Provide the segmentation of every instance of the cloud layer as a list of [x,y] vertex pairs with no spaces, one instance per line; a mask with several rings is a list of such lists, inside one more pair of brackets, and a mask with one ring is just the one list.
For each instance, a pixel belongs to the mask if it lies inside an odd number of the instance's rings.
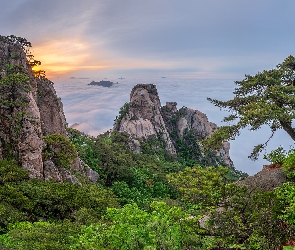
[[[178,103],[177,108],[184,106],[199,110],[207,115],[209,120],[219,125],[224,125],[221,121],[228,113],[220,110],[211,103],[207,101],[207,97],[215,98],[223,100],[227,100],[233,97],[232,92],[235,86],[232,79],[199,79],[167,76],[166,78],[156,77],[152,78],[148,76],[145,78],[127,78],[123,80],[109,79],[113,81],[119,81],[119,83],[110,88],[106,88],[98,86],[90,86],[86,85],[93,79],[58,79],[55,84],[55,87],[64,104],[65,114],[69,125],[77,123],[75,128],[95,136],[112,128],[113,122],[118,113],[120,108],[124,103],[129,101],[131,89],[138,83],[151,83],[156,84],[162,105],[163,106],[166,102],[175,101]],[[268,127],[265,127],[256,132],[251,132],[244,129],[241,134],[235,141],[231,141],[231,146],[230,155],[237,169],[253,174],[261,170],[263,164],[267,164],[262,158],[257,162],[250,161],[248,158],[254,146],[265,142],[271,134]],[[293,143],[283,131],[278,131],[278,133],[271,141],[267,149],[269,151],[283,144],[286,148]]]

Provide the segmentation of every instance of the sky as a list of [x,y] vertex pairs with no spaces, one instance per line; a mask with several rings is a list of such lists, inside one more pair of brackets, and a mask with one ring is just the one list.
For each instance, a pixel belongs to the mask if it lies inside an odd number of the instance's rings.
[[0,35],[13,35],[24,37],[31,42],[33,46],[32,51],[36,58],[42,62],[42,69],[46,70],[48,76],[53,78],[60,75],[70,74],[80,76],[94,75],[98,72],[127,73],[154,72],[172,72],[182,74],[193,74],[205,77],[251,74],[276,65],[289,55],[294,53],[294,39],[293,12],[295,5],[294,0],[205,0],[151,0],[147,1],[137,0],[23,0],[1,0],[0,19]]
[[[294,0],[163,0],[41,0],[1,0],[0,17],[0,35],[14,35],[26,38],[33,46],[31,50],[36,60],[43,62],[40,67],[53,82],[58,82],[58,92],[64,103],[65,111],[68,121],[84,124],[85,131],[95,133],[111,126],[115,112],[128,99],[130,88],[122,88],[123,94],[118,96],[105,93],[105,97],[91,103],[79,102],[90,94],[86,91],[81,91],[77,84],[72,83],[71,93],[67,93],[71,82],[66,80],[73,76],[77,78],[87,77],[93,80],[116,79],[122,76],[134,83],[157,83],[156,78],[162,76],[168,76],[166,81],[174,79],[175,88],[181,89],[183,94],[179,95],[178,91],[167,91],[169,98],[162,87],[162,95],[166,95],[168,101],[177,101],[181,108],[182,104],[210,113],[208,117],[220,126],[220,115],[214,106],[206,102],[206,97],[216,96],[224,100],[229,96],[226,91],[233,88],[235,80],[242,80],[245,74],[255,74],[260,71],[273,68],[290,54],[295,55]],[[242,170],[247,169],[248,161],[242,162],[249,152],[245,153],[242,146],[251,136],[245,132],[239,141],[232,143],[240,148]],[[186,88],[185,79],[196,79],[194,87]],[[203,92],[198,93],[198,83],[202,85]],[[221,80],[223,84],[218,87],[215,83]],[[204,86],[201,79],[209,79]],[[199,102],[195,97],[200,97],[204,101]],[[111,102],[112,112],[107,107]]]

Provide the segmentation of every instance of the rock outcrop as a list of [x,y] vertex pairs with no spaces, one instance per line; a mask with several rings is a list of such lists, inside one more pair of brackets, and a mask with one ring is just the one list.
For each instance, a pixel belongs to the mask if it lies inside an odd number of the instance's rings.
[[[167,102],[165,106],[162,109],[163,116],[165,120],[170,134],[176,132],[178,139],[186,140],[186,134],[193,132],[198,139],[201,140],[209,136],[217,129],[217,124],[210,122],[205,114],[197,110],[195,110],[185,107],[180,108],[182,109],[177,110],[177,102]],[[224,142],[221,149],[216,152],[217,156],[220,156],[223,160],[228,166],[232,166],[234,164],[230,158],[229,154],[230,146],[229,142]]]
[[264,191],[271,191],[275,188],[280,186],[284,183],[293,180],[288,179],[285,172],[284,171],[281,167],[273,167],[273,165],[264,165],[262,171],[259,172],[253,176],[250,176],[244,179],[237,182],[238,185],[246,185],[250,190],[257,189]]
[[[179,139],[186,141],[186,134],[192,133],[200,140],[201,140],[210,135],[217,129],[217,125],[211,122],[209,122],[207,116],[202,112],[184,107],[179,110],[178,111],[176,102],[167,102],[165,106],[162,107],[155,84],[138,84],[133,89],[130,95],[130,102],[127,109],[118,117],[112,130],[115,130],[121,132],[127,132],[134,139],[139,138],[145,140],[155,136],[158,140],[165,142],[165,148],[173,154],[177,154],[177,145],[176,141]],[[229,156],[230,145],[227,141],[217,153],[228,167],[233,165],[233,164]],[[138,145],[137,145],[137,152],[139,147]]]
[[137,84],[133,89],[130,95],[130,101],[128,111],[119,120],[114,126],[114,130],[121,132],[126,132],[135,138],[146,139],[155,136],[157,139],[164,140],[166,144],[165,148],[173,154],[175,154],[176,150],[167,131],[163,117],[162,117],[160,100],[157,91],[156,86],[152,84]]
[[69,181],[75,183],[79,183],[73,172],[80,172],[91,181],[96,182],[95,178],[89,167],[85,166],[77,159],[70,170],[58,169],[53,162],[43,160],[42,150],[44,145],[44,141],[43,137],[52,134],[59,134],[67,138],[66,126],[67,126],[61,101],[57,96],[53,86],[53,83],[45,78],[36,77],[31,68],[30,61],[28,60],[24,45],[21,40],[13,39],[8,39],[5,37],[0,37],[0,106],[0,159],[7,158],[13,158],[25,169],[29,171],[30,178],[46,179],[52,178],[58,181]]

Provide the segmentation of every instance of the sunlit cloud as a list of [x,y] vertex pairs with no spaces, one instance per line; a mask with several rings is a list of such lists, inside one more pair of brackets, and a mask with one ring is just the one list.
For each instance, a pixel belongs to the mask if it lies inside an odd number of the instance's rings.
[[47,43],[37,44],[33,49],[32,53],[36,59],[42,62],[40,68],[50,74],[64,74],[81,69],[92,70],[99,70],[108,68],[109,66],[102,64],[98,61],[94,62],[90,60],[92,55],[89,50],[92,49],[88,47],[86,42],[78,40],[65,40],[57,41],[59,40],[54,40]]

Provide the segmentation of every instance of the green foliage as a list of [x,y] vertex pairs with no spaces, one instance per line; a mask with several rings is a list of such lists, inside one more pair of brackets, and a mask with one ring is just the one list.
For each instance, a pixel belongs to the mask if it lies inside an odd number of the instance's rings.
[[274,150],[272,151],[268,154],[264,155],[264,159],[269,161],[273,164],[279,165],[283,165],[284,161],[286,158],[286,152],[281,146]]
[[[51,181],[30,180],[17,183],[7,183],[0,187],[0,198],[2,202],[0,208],[0,213],[6,215],[2,219],[0,226],[1,226],[3,231],[6,230],[8,223],[25,219],[29,219],[31,222],[42,218],[43,219],[60,220],[67,219],[87,222],[99,220],[102,215],[106,212],[107,207],[117,207],[119,206],[115,195],[109,190],[105,190],[96,185],[85,185],[81,187],[70,183],[58,183]],[[9,214],[5,212],[9,210]]]
[[28,102],[28,101],[23,93],[28,93],[30,90],[29,82],[29,78],[26,74],[13,73],[2,79],[0,79],[0,90],[1,94],[0,99],[0,104],[9,108],[20,107],[26,106]]
[[73,218],[75,212],[82,208],[93,209],[98,218],[105,213],[107,207],[118,207],[117,200],[111,191],[101,189],[98,185],[83,185],[82,187],[68,183],[57,183],[53,181],[47,181],[31,180],[29,181],[20,183],[17,187],[22,194],[29,199],[31,206],[27,211],[38,217],[57,219],[69,219]]
[[69,137],[77,149],[78,151],[79,157],[89,166],[94,170],[98,172],[99,172],[98,166],[100,165],[101,161],[96,157],[96,153],[94,148],[95,146],[95,141],[93,138],[86,135],[77,130],[70,128],[67,129],[67,130],[69,134]]
[[13,206],[2,201],[0,204],[0,235],[6,232],[7,228],[8,225],[11,224],[21,221],[25,221],[29,219],[29,217],[26,213],[19,210],[14,207]]
[[59,134],[52,134],[44,137],[44,141],[46,144],[45,148],[43,149],[43,153],[45,160],[51,160],[59,167],[70,168],[70,166],[74,161],[77,157],[77,150],[73,143],[67,138]]
[[[258,73],[254,76],[246,75],[244,80],[235,82],[238,86],[234,92],[235,97],[231,100],[227,101],[221,101],[208,98],[215,106],[229,110],[231,113],[229,116],[224,118],[224,121],[234,123],[234,125],[224,126],[220,127],[212,136],[204,141],[204,145],[208,148],[219,148],[222,142],[228,140],[233,139],[238,135],[241,129],[248,127],[252,130],[258,130],[262,125],[269,125],[272,134],[269,139],[272,137],[276,130],[280,129],[284,129],[293,140],[295,140],[295,132],[291,125],[295,115],[295,70],[294,66],[295,60],[294,56],[289,56],[284,62],[278,65],[275,69],[267,70]],[[252,153],[250,158],[256,160],[261,150],[267,145],[268,141],[256,147]]]
[[33,223],[27,222],[23,222],[14,224],[10,229],[9,233],[5,235],[0,236],[0,243],[2,242],[3,245],[8,247],[8,249],[19,250],[30,250],[34,249],[39,250],[47,249],[58,250],[66,250],[70,249],[72,242],[71,236],[72,237],[79,234],[80,229],[80,225],[66,221],[57,223],[43,222],[41,221]]
[[120,123],[123,118],[126,118],[126,116],[129,111],[130,103],[126,102],[120,109],[119,112],[119,116],[116,116],[116,119],[114,120],[114,124],[120,124]]
[[76,249],[131,249],[188,249],[185,247],[189,244],[191,248],[190,249],[202,249],[196,247],[200,244],[198,237],[193,237],[196,235],[191,235],[192,232],[188,226],[183,223],[186,220],[196,221],[193,219],[189,219],[189,215],[180,208],[167,206],[164,202],[159,202],[150,204],[153,212],[149,213],[139,209],[135,204],[131,205],[129,204],[120,209],[108,209],[105,219],[109,220],[108,224],[104,224],[92,225],[88,227],[83,227],[82,232],[76,240]]
[[226,187],[229,182],[227,179],[227,174],[229,171],[229,169],[224,167],[218,167],[217,169],[214,167],[209,167],[203,168],[199,166],[198,167],[186,168],[181,172],[170,174],[167,177],[170,183],[179,190],[182,194],[183,199],[195,204],[196,204],[201,208],[206,210],[210,210],[211,208],[215,208],[223,202],[229,196],[228,191],[230,191]]
[[6,183],[7,182],[15,182],[23,180],[28,178],[29,173],[25,170],[16,165],[17,164],[13,161],[4,160],[0,160],[0,185],[2,185]]
[[163,156],[161,158],[156,155],[143,154],[137,154],[131,151],[129,147],[130,140],[127,134],[115,132],[108,134],[101,135],[95,138],[88,137],[75,130],[69,130],[71,139],[77,148],[81,159],[100,175],[100,181],[102,185],[110,187],[119,198],[121,204],[124,205],[128,203],[136,202],[141,208],[146,207],[154,199],[161,199],[175,196],[175,192],[168,184],[166,178],[166,173],[179,171],[182,167],[178,162],[166,162]]
[[288,151],[284,150],[281,146],[274,150],[272,151],[268,154],[264,155],[264,159],[265,159],[269,161],[274,164],[279,165],[277,166],[282,166],[288,178],[293,179],[295,178],[295,149],[293,148],[292,148]]
[[147,209],[148,204],[149,204],[155,199],[161,199],[173,196],[172,195],[171,188],[162,180],[158,178],[148,169],[133,169],[133,176],[132,180],[128,184],[123,181],[119,181],[114,183],[111,188],[114,193],[119,197],[120,202],[122,205],[136,203],[139,207]]
[[286,221],[291,225],[293,225],[295,231],[295,184],[291,182],[286,182],[288,183],[284,183],[281,187],[277,187],[275,191],[276,194],[280,200],[280,201],[283,205],[284,208],[281,215],[280,214],[280,218]]
[[119,205],[116,196],[109,190],[103,189],[97,185],[91,184],[80,186],[69,183],[59,183],[52,181],[43,181],[35,179],[26,180],[28,173],[15,165],[13,162],[5,161],[0,161],[0,171],[1,175],[0,192],[0,231],[5,232],[9,223],[26,220],[35,221],[41,219],[59,220],[68,219],[77,221],[83,223],[97,222],[106,211],[107,207],[118,207]]
[[[172,158],[164,154],[166,151],[158,145],[156,138],[151,138],[145,142],[141,142],[142,154],[136,154],[129,149],[130,140],[127,134],[115,132],[109,133],[93,138],[82,134],[76,130],[71,129],[69,131],[71,140],[75,145],[82,160],[86,163],[93,169],[99,173],[101,184],[111,188],[114,193],[118,196],[121,205],[136,203],[141,208],[147,209],[150,202],[154,200],[159,200],[172,198],[173,199],[177,198],[178,196],[174,189],[167,183],[166,174],[176,172],[183,169],[185,165],[180,163],[176,157]],[[226,175],[230,182],[237,178],[233,176],[232,171],[227,171]],[[192,142],[195,137],[191,136]],[[156,144],[160,147],[154,148]]]
[[153,135],[149,136],[146,140],[139,139],[141,152],[143,154],[153,156],[153,155],[157,157],[163,161],[170,162],[175,162],[177,159],[177,157],[166,150],[166,144],[167,144],[163,137],[162,133],[158,133],[158,135]]
[[216,170],[212,167],[203,169],[200,167],[190,169],[189,167],[182,172],[168,175],[169,182],[176,187],[183,196],[183,199],[193,204],[194,214],[201,215],[202,219],[196,228],[196,233],[200,235],[210,236],[211,247],[229,247],[235,244],[244,249],[276,249],[287,240],[293,228],[283,226],[284,224],[281,214],[284,207],[277,197],[273,192],[265,192],[257,190],[250,190],[245,186],[240,186],[234,183],[229,183],[226,176],[228,170],[224,168],[219,168]]
[[6,226],[10,223],[14,223],[18,221],[23,221],[28,219],[27,214],[20,210],[16,208],[21,206],[28,201],[25,197],[20,194],[17,189],[13,188],[13,182],[19,182],[28,178],[28,171],[24,170],[18,166],[16,164],[14,161],[0,160],[0,201],[1,199],[0,206],[0,234],[6,231]]

